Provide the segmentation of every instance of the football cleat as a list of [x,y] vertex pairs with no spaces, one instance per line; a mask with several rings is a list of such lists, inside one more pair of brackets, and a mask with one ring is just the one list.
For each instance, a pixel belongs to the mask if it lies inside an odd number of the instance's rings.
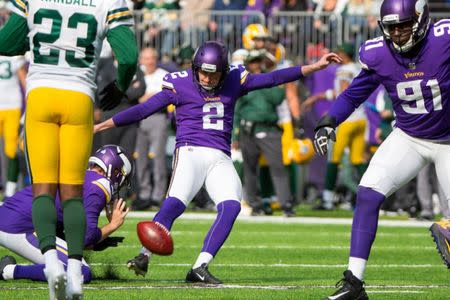
[[84,281],[83,276],[67,276],[66,298],[66,299],[75,300],[79,300],[83,299],[83,285],[82,287],[83,281]]
[[208,265],[205,263],[200,266],[200,267],[193,269],[192,269],[187,273],[186,280],[184,280],[188,283],[195,283],[214,284],[222,284],[222,281],[215,277],[210,273],[208,269]]
[[436,222],[431,225],[430,230],[432,236],[437,246],[437,249],[447,268],[450,268],[450,231],[450,221],[439,221],[441,222]]
[[66,274],[61,262],[59,266],[54,266],[51,269],[47,268],[44,269],[44,273],[46,277],[48,282],[49,290],[50,300],[66,300],[66,291],[67,279]]
[[0,260],[0,280],[4,280],[3,273],[3,271],[7,265],[13,265],[17,264],[17,263],[14,257],[7,255],[5,256],[3,256]]
[[134,271],[137,276],[140,275],[145,276],[148,270],[149,258],[150,257],[142,253],[140,253],[140,254],[127,262],[127,266],[129,270],[134,270]]
[[364,282],[355,277],[349,269],[343,272],[344,278],[339,281],[336,285],[336,288],[339,288],[335,293],[328,297],[324,300],[367,300],[369,299],[365,291],[364,286]]

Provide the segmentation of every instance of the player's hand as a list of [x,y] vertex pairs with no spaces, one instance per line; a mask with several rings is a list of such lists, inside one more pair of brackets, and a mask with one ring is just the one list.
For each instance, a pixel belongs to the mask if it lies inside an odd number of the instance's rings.
[[124,237],[108,237],[102,241],[98,243],[93,246],[92,250],[97,251],[102,251],[110,247],[117,247],[119,243],[122,243],[124,239]]
[[336,142],[336,135],[335,131],[336,125],[336,121],[332,116],[326,115],[320,119],[315,129],[314,143],[314,148],[316,153],[323,156],[327,155],[328,149],[328,144],[330,140]]
[[112,118],[110,118],[98,124],[95,124],[93,128],[93,132],[94,134],[99,132],[110,128],[115,127],[115,126],[114,122]]
[[126,207],[126,204],[121,197],[119,199],[115,201],[111,215],[111,219],[110,223],[113,228],[116,229],[120,227],[124,222],[125,218],[128,213],[130,209]]
[[342,63],[342,59],[336,54],[332,52],[324,54],[315,64],[314,62],[314,67],[316,70],[320,70],[325,68],[329,66],[332,63],[336,63],[340,64]]
[[114,82],[111,82],[100,91],[98,95],[99,102],[99,106],[103,111],[107,111],[113,109],[119,105],[122,99],[126,97],[125,93],[120,90],[118,86],[116,81],[112,81]]
[[294,138],[297,139],[303,139],[305,138],[305,134],[303,117],[297,117],[299,118],[294,117],[292,123],[293,123],[294,133]]

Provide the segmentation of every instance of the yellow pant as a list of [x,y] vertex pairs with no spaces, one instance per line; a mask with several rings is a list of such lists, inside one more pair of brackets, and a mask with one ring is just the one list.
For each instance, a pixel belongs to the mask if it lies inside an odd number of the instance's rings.
[[340,163],[342,157],[344,153],[345,148],[348,146],[350,150],[350,162],[355,165],[360,164],[364,162],[365,141],[365,136],[366,120],[361,120],[357,121],[346,121],[339,125],[338,129],[336,133],[336,141],[333,145],[331,153],[331,163]]
[[8,110],[0,110],[0,135],[3,135],[4,139],[4,151],[7,157],[12,159],[16,157],[17,147],[18,147],[19,135],[20,120],[21,114],[21,109],[12,109]]
[[83,184],[89,156],[91,152],[93,133],[93,104],[91,98],[87,95],[79,92],[49,88],[38,88],[33,90],[28,94],[25,124],[25,150],[32,183],[48,183]]

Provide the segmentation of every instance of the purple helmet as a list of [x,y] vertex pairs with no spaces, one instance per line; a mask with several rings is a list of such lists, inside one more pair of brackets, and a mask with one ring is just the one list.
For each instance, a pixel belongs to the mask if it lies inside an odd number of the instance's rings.
[[403,45],[398,45],[393,42],[392,43],[396,51],[402,53],[409,51],[423,39],[426,33],[430,23],[429,14],[429,7],[426,0],[384,0],[380,9],[380,18],[379,25],[386,40],[391,41],[391,37],[388,29],[390,25],[400,24],[401,23],[411,21],[413,22],[412,29],[412,34],[409,40]]
[[89,159],[89,166],[95,165],[99,166],[106,174],[106,177],[110,182],[114,192],[118,192],[121,187],[125,184],[129,184],[132,175],[133,167],[132,161],[129,156],[123,148],[117,145],[104,145],[95,152]]
[[[209,92],[211,92],[219,89],[223,83],[229,71],[229,55],[228,50],[226,46],[219,42],[213,41],[207,41],[197,48],[193,58],[192,67],[193,72],[196,83]],[[221,72],[222,74],[219,82],[217,86],[213,88],[202,86],[199,81],[198,76],[198,69],[207,72]]]

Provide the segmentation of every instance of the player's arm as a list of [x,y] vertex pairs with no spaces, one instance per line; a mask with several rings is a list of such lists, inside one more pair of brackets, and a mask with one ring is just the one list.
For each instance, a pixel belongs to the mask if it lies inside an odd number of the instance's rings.
[[174,91],[166,89],[163,89],[162,91],[154,95],[144,102],[133,106],[125,110],[118,113],[111,118],[105,121],[94,126],[94,133],[105,130],[109,128],[126,126],[140,121],[146,118],[156,112],[160,110],[170,104],[176,105],[176,100]]
[[23,55],[27,51],[29,50],[29,43],[27,38],[29,31],[27,22],[26,18],[22,17],[15,13],[12,13],[9,18],[5,25],[1,28],[0,33],[0,55],[9,56]]
[[359,107],[371,94],[379,85],[378,81],[375,79],[374,72],[370,70],[363,69],[356,78],[355,77],[351,83],[337,98],[330,109],[328,115],[335,119],[336,123],[336,127],[338,125],[347,119],[355,109]]
[[111,215],[111,219],[109,223],[105,225],[101,228],[101,237],[99,241],[97,242],[101,242],[107,238],[114,232],[123,225],[125,218],[129,211],[129,208],[126,208],[126,204],[125,201],[121,198],[117,200],[114,203],[113,209]]
[[107,39],[111,46],[113,52],[118,63],[117,73],[117,84],[120,90],[124,92],[127,90],[136,72],[138,57],[138,50],[134,32],[132,31],[130,27],[121,25],[123,26],[117,26],[107,32]]
[[240,81],[242,81],[243,93],[246,93],[250,91],[264,88],[268,88],[272,87],[289,82],[296,81],[303,77],[325,68],[334,62],[337,63],[341,63],[342,61],[340,57],[334,53],[328,53],[323,56],[320,60],[312,64],[308,65],[291,67],[267,73],[259,74],[249,74]]

